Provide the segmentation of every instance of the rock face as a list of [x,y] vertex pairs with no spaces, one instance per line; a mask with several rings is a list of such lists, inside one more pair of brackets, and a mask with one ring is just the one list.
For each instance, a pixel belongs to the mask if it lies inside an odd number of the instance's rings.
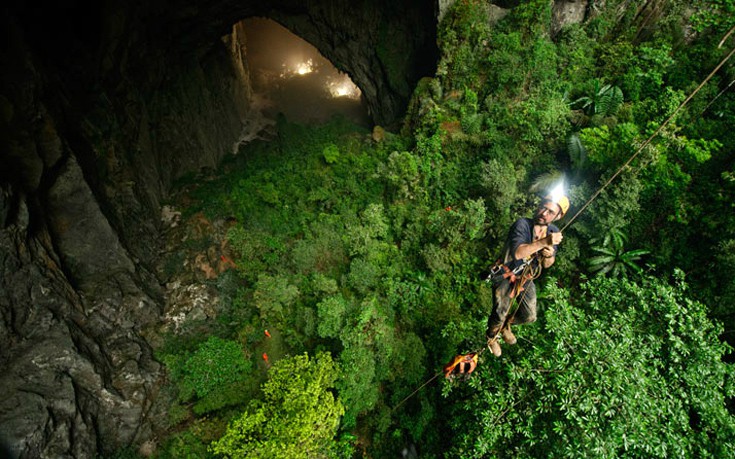
[[554,2],[552,9],[552,18],[551,33],[553,37],[566,25],[571,24],[580,23],[584,20],[587,13],[588,5],[588,0],[558,0]]
[[[233,151],[249,113],[250,94],[246,49],[234,24],[250,16],[273,17],[314,44],[362,88],[375,121],[386,125],[400,118],[416,79],[432,72],[436,55],[433,1],[299,1],[195,0],[136,2],[44,2],[14,2],[0,12],[0,27],[5,35],[0,54],[0,332],[0,455],[25,458],[97,457],[129,445],[150,446],[157,414],[154,405],[163,370],[153,357],[148,331],[165,323],[166,281],[155,268],[160,246],[162,206],[176,178],[216,167],[223,156]],[[211,260],[200,260],[201,267],[214,269]]]

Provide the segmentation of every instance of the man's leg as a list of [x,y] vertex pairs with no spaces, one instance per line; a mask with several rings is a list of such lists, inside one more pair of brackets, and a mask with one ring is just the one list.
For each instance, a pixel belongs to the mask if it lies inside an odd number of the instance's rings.
[[493,310],[488,319],[486,335],[488,347],[495,356],[499,357],[502,351],[497,341],[497,337],[506,320],[507,315],[511,304],[511,300],[509,296],[512,286],[506,278],[501,279],[493,282]]
[[506,320],[511,303],[511,299],[509,296],[512,286],[508,280],[508,279],[503,278],[497,282],[493,282],[493,310],[488,319],[486,336],[489,338],[496,337]]
[[500,331],[501,336],[506,344],[513,345],[517,343],[517,340],[511,329],[511,324],[523,324],[532,322],[536,320],[536,295],[535,286],[532,281],[528,281],[525,286],[524,290],[517,294],[515,300],[517,303],[517,309],[507,317]]
[[515,313],[511,316],[507,318],[500,332],[505,342],[510,345],[516,344],[517,340],[511,329],[512,324],[520,325],[536,321],[536,291],[533,281],[529,281],[526,285],[524,290],[517,295],[516,300],[518,303],[518,307]]
[[519,303],[519,307],[517,311],[514,315],[512,323],[518,325],[536,322],[537,301],[535,285],[533,281],[528,281],[523,291],[518,294],[517,298]]

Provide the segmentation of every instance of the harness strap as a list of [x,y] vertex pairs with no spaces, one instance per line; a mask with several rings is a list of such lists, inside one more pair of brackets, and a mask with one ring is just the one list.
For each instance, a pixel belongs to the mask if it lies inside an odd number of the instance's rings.
[[520,275],[516,274],[516,272],[512,270],[505,265],[502,265],[503,272],[502,276],[504,279],[508,279],[511,289],[509,294],[509,298],[513,298],[525,290],[525,286],[528,281],[533,279],[534,277],[531,271],[529,264],[523,264],[523,269]]

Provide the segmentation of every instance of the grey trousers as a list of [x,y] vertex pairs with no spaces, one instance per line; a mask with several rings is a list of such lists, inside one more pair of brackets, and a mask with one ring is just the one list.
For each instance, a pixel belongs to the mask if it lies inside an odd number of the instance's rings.
[[496,336],[500,330],[505,324],[512,305],[518,308],[512,318],[512,323],[517,325],[522,324],[531,323],[536,320],[536,314],[537,306],[535,285],[531,279],[525,285],[525,289],[517,294],[515,298],[510,298],[510,294],[513,286],[509,281],[501,276],[498,276],[491,281],[493,285],[493,310],[488,319],[486,336],[491,337]]

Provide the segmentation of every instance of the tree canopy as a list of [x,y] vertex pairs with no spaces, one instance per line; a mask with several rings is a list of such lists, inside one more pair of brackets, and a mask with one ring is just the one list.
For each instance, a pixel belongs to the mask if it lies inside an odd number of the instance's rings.
[[269,372],[269,377],[262,387],[264,400],[253,400],[243,414],[233,420],[222,438],[213,443],[212,449],[215,453],[231,458],[281,458],[286,459],[331,457],[332,439],[336,434],[344,408],[329,390],[339,375],[329,354],[321,353],[311,360],[307,354],[279,360]]

